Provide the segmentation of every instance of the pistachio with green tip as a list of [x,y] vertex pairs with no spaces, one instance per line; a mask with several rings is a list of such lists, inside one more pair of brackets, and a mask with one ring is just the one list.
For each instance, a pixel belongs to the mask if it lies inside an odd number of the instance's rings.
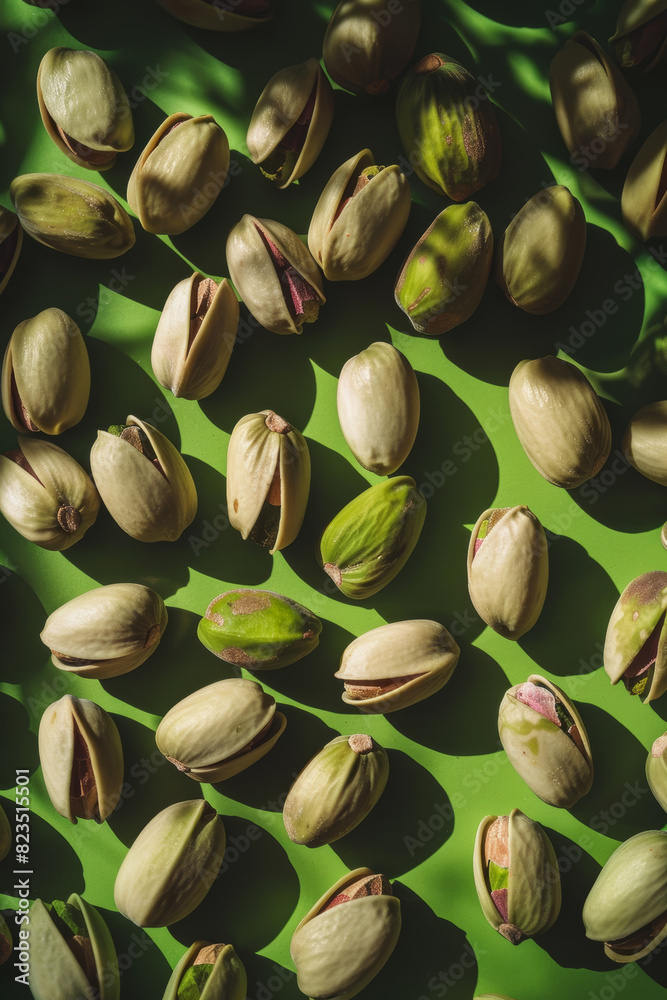
[[627,228],[642,240],[647,240],[653,237],[667,235],[667,197],[664,180],[667,158],[667,121],[663,121],[648,137],[638,152],[628,171],[621,196],[621,209],[623,220]]
[[615,34],[608,40],[614,44],[614,52],[619,65],[624,69],[637,69],[643,73],[649,72],[664,59],[667,48],[667,0],[626,0],[618,12]]
[[654,741],[647,757],[645,769],[648,785],[655,798],[665,812],[667,812],[667,732]]
[[230,32],[250,30],[267,23],[272,19],[273,13],[268,0],[210,0],[156,0],[164,9],[179,20],[195,27],[213,31]]
[[635,470],[651,481],[667,486],[667,400],[661,400],[643,407],[633,415],[624,433],[621,444],[621,448],[627,460]]
[[653,571],[641,575],[629,583],[620,596],[611,615],[606,634],[603,654],[605,670],[613,685],[622,680],[628,692],[639,697],[642,702],[650,702],[661,696],[667,689],[667,630],[665,619],[667,608],[667,572]]
[[23,230],[16,214],[3,206],[0,206],[0,294],[4,290],[10,279],[15,267],[21,250],[23,238]]
[[639,960],[650,954],[667,936],[667,832],[661,830],[638,833],[620,845],[608,859],[586,898],[582,915],[587,938],[603,942],[605,955],[614,961],[622,964]]
[[193,943],[175,967],[169,980],[162,1000],[246,1000],[247,978],[246,971],[232,945],[198,940]]

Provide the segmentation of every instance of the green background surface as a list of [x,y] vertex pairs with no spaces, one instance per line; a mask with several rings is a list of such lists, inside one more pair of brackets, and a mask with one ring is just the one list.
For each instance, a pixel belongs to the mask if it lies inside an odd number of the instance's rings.
[[[300,183],[277,192],[249,159],[244,136],[255,102],[273,72],[319,54],[332,3],[276,3],[273,24],[245,34],[209,33],[182,25],[149,0],[118,0],[110,5],[70,0],[55,15],[13,0],[0,3],[0,202],[10,208],[9,183],[18,174],[34,171],[65,173],[103,184],[125,205],[126,184],[137,156],[163,118],[175,112],[211,113],[228,134],[232,151],[230,181],[204,220],[174,239],[145,234],[135,219],[136,246],[114,262],[68,258],[28,239],[0,304],[2,348],[18,322],[56,305],[78,322],[90,353],[93,389],[85,418],[56,441],[86,466],[96,431],[133,414],[152,422],[181,449],[198,488],[197,517],[177,543],[142,544],[123,534],[103,509],[84,539],[64,553],[45,552],[0,523],[2,647],[0,675],[0,796],[13,824],[15,768],[31,771],[31,898],[66,898],[73,890],[101,909],[121,957],[123,998],[160,998],[171,968],[196,937],[232,942],[247,968],[250,1000],[300,997],[288,949],[294,927],[316,899],[347,870],[364,864],[389,876],[401,901],[404,925],[395,953],[363,997],[426,1000],[495,991],[523,1000],[551,997],[662,997],[667,983],[665,952],[636,965],[616,966],[584,934],[580,908],[601,867],[621,841],[642,830],[662,828],[666,817],[646,787],[646,751],[665,728],[667,698],[646,706],[610,684],[601,663],[606,625],[619,593],[633,577],[666,565],[659,532],[667,514],[664,490],[629,469],[619,450],[623,428],[639,406],[665,397],[665,256],[659,239],[647,247],[630,236],[620,220],[620,194],[632,153],[610,172],[570,163],[553,115],[547,78],[552,55],[578,27],[605,43],[615,28],[616,3],[428,0],[414,58],[437,50],[459,59],[489,90],[500,124],[505,155],[499,177],[475,197],[491,218],[496,239],[526,200],[551,182],[565,183],[584,206],[589,234],[583,268],[574,292],[557,312],[538,319],[518,312],[491,283],[475,316],[440,340],[415,337],[392,295],[401,260],[447,201],[410,175],[413,204],[407,230],[384,266],[361,283],[327,283],[320,318],[300,336],[280,337],[260,329],[239,338],[220,389],[202,402],[176,400],[156,382],[149,363],[152,337],[168,291],[195,268],[217,278],[226,274],[226,233],[244,212],[280,221],[304,236],[319,193],[335,168],[366,145],[380,162],[407,165],[394,120],[395,88],[372,101],[337,90],[334,122],[320,157]],[[423,406],[417,442],[400,472],[413,476],[429,500],[425,526],[416,550],[398,577],[375,597],[357,604],[336,594],[313,556],[318,536],[333,514],[377,478],[359,467],[344,441],[336,416],[336,383],[343,362],[378,339],[403,350],[417,372]],[[246,772],[218,786],[199,786],[161,760],[153,739],[158,722],[176,700],[234,671],[198,644],[196,624],[214,595],[236,586],[267,587],[303,603],[323,620],[318,650],[291,667],[257,676],[288,718],[286,731],[270,754]],[[131,842],[159,808],[202,794],[217,808],[227,829],[228,850],[221,875],[198,910],[171,928],[143,931],[115,911],[114,876]],[[541,480],[518,443],[509,414],[507,384],[518,361],[557,352],[585,368],[605,402],[614,433],[611,458],[596,480],[568,493]],[[225,497],[226,446],[239,417],[270,407],[306,434],[314,473],[305,523],[297,542],[273,557],[228,527]],[[562,870],[563,906],[551,931],[514,949],[487,925],[474,890],[471,857],[477,825],[486,814],[505,814],[516,806],[543,825],[552,840]],[[95,49],[116,69],[134,105],[136,145],[103,175],[79,169],[59,152],[43,130],[33,89],[41,57],[55,45]],[[157,652],[135,672],[103,682],[66,676],[55,668],[38,636],[47,616],[64,602],[99,585],[128,580],[153,587],[169,605],[169,624]],[[496,720],[502,693],[534,671],[553,679],[576,702],[592,740],[596,771],[593,790],[569,812],[543,804],[516,775],[499,745]],[[467,593],[465,562],[470,528],[485,508],[527,503],[550,533],[550,582],[539,623],[518,644],[504,640],[479,621]],[[55,812],[44,789],[35,737],[43,709],[66,692],[93,700],[109,711],[119,727],[125,753],[125,795],[107,824],[70,823]],[[334,672],[346,644],[375,625],[410,618],[434,618],[451,630],[462,648],[450,683],[430,700],[386,717],[366,717],[343,705]],[[333,845],[311,850],[288,841],[279,809],[295,773],[336,733],[368,732],[389,750],[390,778],[379,804],[357,829]],[[643,111],[642,141],[664,116],[664,69],[633,82]],[[12,852],[0,865],[0,904],[10,918],[16,906]],[[2,1000],[28,995],[9,961],[0,970]],[[0,422],[0,452],[16,447],[16,436],[5,417]]]

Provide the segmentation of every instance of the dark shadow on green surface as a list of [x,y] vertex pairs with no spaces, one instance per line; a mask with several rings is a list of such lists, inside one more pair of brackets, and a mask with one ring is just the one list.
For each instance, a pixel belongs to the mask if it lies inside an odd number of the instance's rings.
[[634,412],[651,401],[656,401],[665,398],[665,378],[667,374],[667,332],[664,325],[664,311],[658,310],[653,316],[647,318],[645,335],[632,351],[621,377],[608,381],[607,386],[614,397],[624,404],[628,420]]
[[157,983],[166,985],[172,970],[166,959],[144,929],[135,925],[120,913],[95,906],[109,929],[113,939],[117,954],[121,983],[121,996],[152,997]]
[[236,950],[246,970],[248,983],[247,990],[247,1000],[266,1000],[273,997],[279,993],[281,1000],[302,1000],[304,994],[298,989],[296,973],[291,968],[286,968],[278,963],[261,955],[249,954],[243,947]]
[[[30,880],[31,893],[49,902],[55,899],[66,899],[73,892],[84,894],[85,882],[82,863],[74,849],[68,842],[66,835],[61,833],[38,815],[33,809],[30,813],[30,848],[29,855],[31,874],[27,876]],[[43,795],[49,810],[53,808],[44,791]],[[32,787],[33,794],[36,798],[37,788]]]
[[[9,752],[3,755],[3,761],[0,765],[0,787],[13,789],[16,777],[16,768],[28,769],[32,775],[39,765],[37,737],[30,729],[30,714],[22,704],[8,694],[0,691],[0,730],[7,735]],[[37,721],[43,709],[56,698],[50,696],[44,705],[36,706],[35,722]]]
[[[154,30],[154,17],[152,5],[137,4],[134,0],[118,0],[116,5],[117,19],[101,19],[99,10],[93,8],[83,0],[68,0],[68,3],[59,3],[57,16],[67,31],[84,46],[91,46],[102,49],[110,49],[126,47],[134,39],[138,40],[146,37],[146,33]],[[127,32],[130,23],[134,26],[131,35]]]
[[[475,0],[467,6],[500,25],[509,25],[521,28],[553,28],[567,26],[572,33],[577,25],[570,19],[574,14],[578,22],[585,15],[587,20],[594,14],[595,4],[594,0],[577,0],[576,4],[567,5],[554,3],[553,10],[540,4],[536,7],[532,0],[516,0],[510,5],[505,4],[499,11],[496,0]],[[564,12],[560,13],[560,7]]]
[[27,582],[16,572],[6,566],[0,566],[0,593],[3,619],[12,626],[3,629],[3,638],[2,663],[0,667],[0,679],[5,683],[18,684],[30,681],[49,657],[48,649],[40,642],[39,635],[44,626],[47,615],[41,602]]
[[355,637],[352,633],[330,621],[323,621],[323,626],[318,646],[309,654],[293,664],[276,670],[265,671],[257,670],[252,672],[253,678],[261,683],[266,682],[276,691],[319,711],[339,712],[345,710],[341,697],[344,683],[334,677],[344,650]]

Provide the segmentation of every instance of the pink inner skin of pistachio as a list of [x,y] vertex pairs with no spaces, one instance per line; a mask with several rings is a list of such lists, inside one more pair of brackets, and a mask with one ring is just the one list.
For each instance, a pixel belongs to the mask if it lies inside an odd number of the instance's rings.
[[555,708],[556,700],[554,694],[547,689],[538,686],[531,682],[525,682],[517,687],[514,693],[517,700],[527,705],[560,727],[560,722]]
[[257,230],[270,252],[271,259],[281,284],[286,303],[294,319],[298,319],[305,314],[304,303],[310,301],[318,301],[318,297],[314,289],[298,271],[291,265],[264,231],[256,225]]
[[297,120],[283,137],[278,146],[297,152],[303,148],[312,118],[315,104],[317,89],[317,79],[310,94],[307,102]]
[[233,0],[205,0],[207,3],[224,11],[250,17],[259,15],[263,13],[268,9],[269,5],[265,0]]
[[3,454],[4,456],[12,461],[31,475],[38,482],[43,485],[34,471],[23,453],[20,449],[15,449]]
[[357,176],[351,178],[347,186],[333,218],[330,228],[332,228],[334,224],[350,201],[370,182],[371,178],[367,177],[361,173]]
[[103,165],[114,159],[117,155],[117,150],[96,150],[78,141],[66,133],[60,126],[56,125],[57,131],[67,148],[81,159],[92,165]]
[[491,897],[498,911],[506,924],[508,921],[508,888],[506,888],[491,891]]
[[188,351],[190,350],[197,334],[211,305],[217,290],[218,286],[212,279],[204,278],[195,283],[192,290],[191,301],[190,330],[188,344]]
[[657,52],[665,36],[667,17],[667,10],[662,12],[654,18],[638,27],[627,36],[631,50],[631,66],[640,67],[644,64],[649,62]]
[[637,679],[647,674],[650,668],[655,665],[656,661],[661,632],[665,621],[665,612],[663,612],[648,639],[640,649],[624,673],[622,678],[628,690],[632,688]]
[[40,429],[33,423],[23,402],[20,395],[13,371],[11,377],[11,388],[12,404],[16,417],[23,425],[25,429],[32,432],[36,432]]

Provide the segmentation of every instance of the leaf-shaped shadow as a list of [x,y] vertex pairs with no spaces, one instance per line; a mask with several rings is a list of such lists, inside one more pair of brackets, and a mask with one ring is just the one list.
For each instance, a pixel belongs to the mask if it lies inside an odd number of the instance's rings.
[[[30,849],[29,853],[30,867],[35,874],[30,877],[31,896],[38,896],[44,900],[50,902],[55,899],[66,899],[71,892],[83,893],[85,885],[82,861],[65,835],[52,826],[32,809],[30,813]],[[33,798],[38,790],[36,781],[31,787]],[[44,791],[48,807],[52,808]]]
[[[0,766],[0,788],[14,788],[16,774],[16,768],[27,769],[32,775],[39,765],[37,738],[30,728],[30,716],[27,710],[17,699],[0,691],[0,726],[3,733],[11,734],[10,753],[6,753]],[[45,706],[39,704],[39,715]],[[55,699],[49,696],[46,705]]]
[[96,905],[95,907],[106,924],[112,936],[115,945],[121,980],[121,989],[124,993],[131,988],[138,996],[151,996],[155,988],[155,983],[166,983],[171,973],[170,965],[157,944],[153,942],[144,929],[135,925],[120,913]]
[[[522,28],[544,28],[548,26],[552,28],[568,23],[569,17],[574,11],[574,6],[571,12],[566,8],[567,13],[560,13],[557,6],[554,11],[545,11],[542,7],[536,8],[530,0],[518,0],[500,10],[494,0],[474,0],[468,6],[486,18],[501,25],[510,25]],[[578,0],[576,8],[577,19],[583,18],[584,14],[589,18],[595,6],[594,0]],[[553,17],[549,20],[548,14]]]
[[303,996],[297,985],[296,973],[274,961],[263,956],[254,954],[247,954],[245,950],[236,950],[246,969],[248,984],[248,998],[267,1000],[279,993],[281,1000],[302,1000]]
[[44,626],[47,615],[41,602],[26,580],[7,566],[0,566],[0,579],[3,613],[6,622],[12,623],[11,627],[4,630],[2,666],[0,670],[0,679],[5,682],[19,684],[30,681],[48,658],[48,649],[40,642],[39,635]]

